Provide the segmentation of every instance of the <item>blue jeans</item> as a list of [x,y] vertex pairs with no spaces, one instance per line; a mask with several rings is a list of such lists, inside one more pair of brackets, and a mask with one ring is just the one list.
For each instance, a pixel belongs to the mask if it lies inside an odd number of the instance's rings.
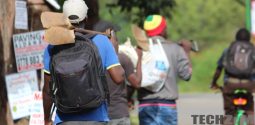
[[147,106],[143,107],[139,107],[139,121],[140,125],[177,125],[177,111],[175,107],[163,106]]

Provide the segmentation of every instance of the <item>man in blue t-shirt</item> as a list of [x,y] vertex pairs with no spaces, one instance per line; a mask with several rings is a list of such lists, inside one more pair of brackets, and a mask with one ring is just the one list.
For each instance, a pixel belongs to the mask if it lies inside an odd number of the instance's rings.
[[[111,42],[113,42],[114,43],[116,39],[112,38],[111,41],[105,36],[103,35],[97,35],[92,38],[92,42],[95,44],[98,49],[99,53],[101,57],[103,67],[107,70],[110,75],[115,82],[116,83],[122,83],[124,79],[124,71],[120,64],[119,63],[117,55]],[[85,113],[73,114],[64,114],[57,111],[56,116],[54,122],[54,124],[61,125],[76,125],[80,124],[89,125],[99,125],[103,124],[108,121],[109,121],[107,109],[107,104],[106,102],[97,108]],[[50,53],[53,46],[49,45],[46,49],[44,55],[44,68],[45,74],[44,72],[45,83],[43,89],[43,99],[45,125],[51,125],[50,114],[52,103],[52,101],[48,94],[49,92],[50,70],[49,71],[50,59]],[[65,16],[66,14],[72,24],[77,26],[83,28],[85,24],[84,21],[85,17],[83,15],[83,11],[87,12],[87,10],[84,10],[84,5],[86,9],[87,7],[83,0],[80,0],[78,5],[81,5],[81,9],[77,5],[72,7],[73,4],[74,6],[76,1],[78,0],[70,2],[71,0],[69,0],[64,3],[64,5],[63,9]],[[72,8],[76,8],[76,11],[72,11]],[[70,5],[66,5],[69,4],[70,3]],[[82,3],[83,5],[80,4]]]

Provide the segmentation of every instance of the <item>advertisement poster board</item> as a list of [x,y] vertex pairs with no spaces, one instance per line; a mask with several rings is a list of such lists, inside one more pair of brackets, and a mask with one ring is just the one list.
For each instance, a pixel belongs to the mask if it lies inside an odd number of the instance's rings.
[[13,43],[15,54],[17,68],[18,72],[33,70],[38,69],[42,69],[43,67],[43,55],[44,51],[48,44],[47,43],[43,41],[44,31],[36,31],[34,32],[30,32],[26,33],[18,34],[13,35]]
[[44,114],[43,107],[42,92],[40,91],[36,91],[35,93],[34,91],[33,98],[33,102],[31,108],[31,113],[29,125],[44,125]]
[[33,98],[33,93],[36,91],[38,91],[38,81],[36,71],[28,71],[30,72],[25,72],[14,74],[7,75],[5,78],[6,82],[7,91],[9,103],[10,103],[10,107],[13,119],[15,120],[30,115],[31,106]]
[[15,29],[22,29],[27,30],[28,28],[28,14],[27,7],[27,3],[26,1],[22,1],[16,0],[15,3]]

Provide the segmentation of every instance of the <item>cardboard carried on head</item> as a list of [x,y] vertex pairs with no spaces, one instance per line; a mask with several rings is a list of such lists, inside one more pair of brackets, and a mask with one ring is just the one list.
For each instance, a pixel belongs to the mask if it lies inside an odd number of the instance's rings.
[[45,32],[44,41],[45,41],[52,45],[58,45],[74,43],[75,42],[75,38],[74,31],[82,32],[83,33],[98,34],[102,34],[107,36],[110,37],[110,35],[106,33],[99,32],[88,30],[83,29],[81,28],[77,28],[72,25],[69,20],[63,13],[49,12],[43,12],[41,15],[41,21],[44,29],[45,28],[46,28]]

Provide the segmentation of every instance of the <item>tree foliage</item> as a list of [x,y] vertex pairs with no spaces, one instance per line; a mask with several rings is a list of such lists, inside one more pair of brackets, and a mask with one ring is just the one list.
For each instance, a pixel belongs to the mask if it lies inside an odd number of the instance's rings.
[[[245,0],[154,0],[150,1],[146,0],[111,0],[105,1],[103,0],[99,2],[100,6],[100,16],[101,18],[112,22],[122,27],[121,31],[122,33],[118,35],[123,43],[127,36],[133,37],[130,28],[131,23],[142,24],[146,16],[150,14],[160,14],[165,16],[168,20],[168,28],[169,38],[175,41],[183,38],[194,39],[204,43],[208,43],[212,41],[222,41],[233,38],[235,31],[239,28],[245,26]],[[65,0],[57,0],[61,3]],[[111,10],[109,14],[109,9]]]
[[172,10],[176,4],[175,0],[136,0],[116,0],[111,3],[107,4],[107,5],[110,9],[111,12],[113,8],[117,8],[120,7],[121,12],[126,13],[128,13],[128,15],[132,15],[131,20],[132,22],[142,24],[142,23],[146,16],[150,15],[151,14],[161,14],[167,17],[171,17],[172,16],[171,11],[172,13]]
[[195,39],[205,43],[209,43],[213,41],[220,41],[231,40],[234,38],[234,34],[237,29],[245,26],[245,9],[243,5],[236,2],[232,0],[191,0],[193,1],[187,0],[178,0],[176,8],[174,12],[172,20],[170,20],[168,24],[170,25],[168,30],[171,34],[171,38],[177,39],[184,38]]
[[235,1],[244,6],[245,4],[245,0],[235,0]]

